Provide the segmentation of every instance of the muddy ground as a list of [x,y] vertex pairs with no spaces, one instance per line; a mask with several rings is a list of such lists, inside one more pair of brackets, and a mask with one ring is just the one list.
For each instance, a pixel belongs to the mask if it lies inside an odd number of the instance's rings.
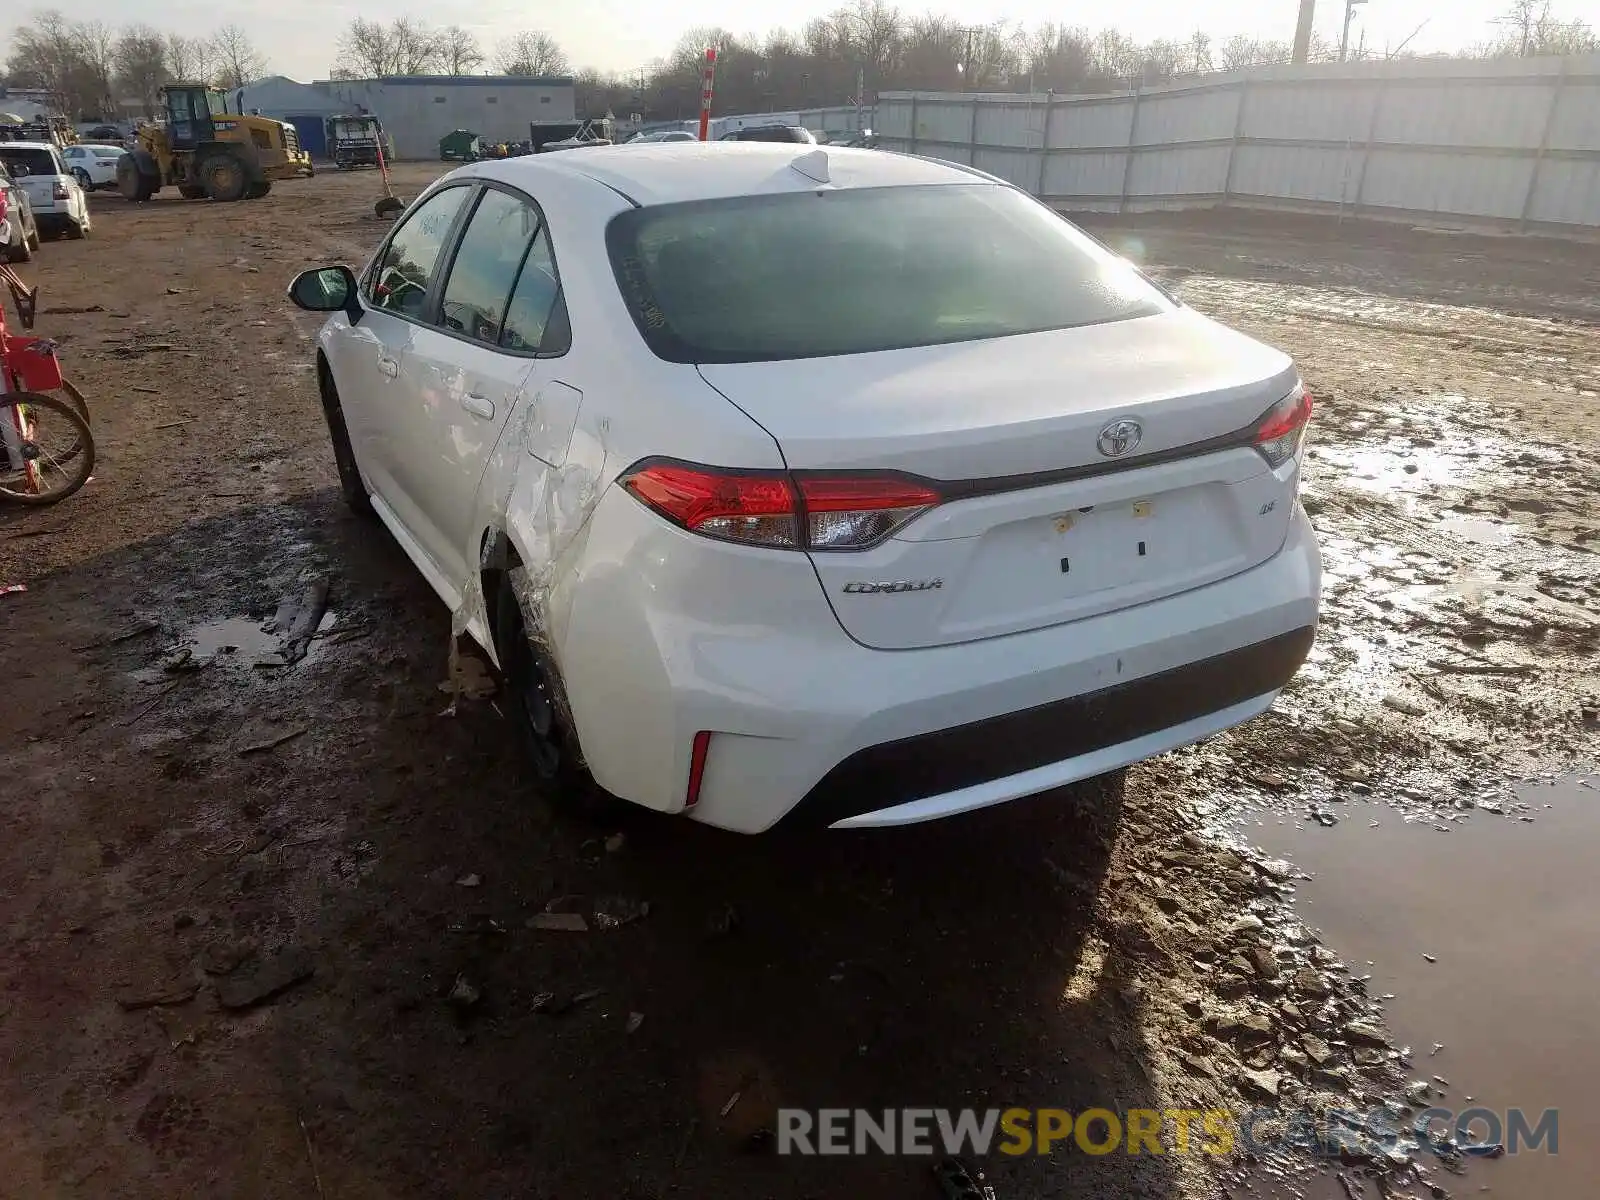
[[[239,206],[95,199],[94,239],[47,244],[31,274],[45,294],[41,324],[94,404],[99,468],[85,492],[53,510],[0,513],[0,582],[29,588],[0,598],[0,1064],[0,1191],[8,1196],[483,1197],[937,1197],[925,1160],[775,1158],[764,1136],[776,1106],[1371,1107],[1442,1071],[1389,1030],[1360,945],[1323,944],[1296,901],[1305,873],[1251,842],[1403,827],[1507,836],[1542,812],[1517,783],[1538,771],[1595,764],[1599,694],[1600,249],[1233,214],[1107,223],[1096,231],[1183,288],[1186,300],[1296,354],[1318,403],[1306,490],[1328,565],[1325,622],[1311,663],[1271,714],[1232,734],[1095,784],[926,827],[750,840],[663,818],[595,829],[555,815],[521,775],[492,699],[442,715],[449,617],[387,537],[343,511],[311,378],[311,321],[281,298],[302,265],[365,257],[385,228],[370,217],[375,177],[328,175]],[[1371,1149],[1318,1172],[1303,1156],[1037,1155],[988,1163],[999,1197],[1295,1195],[1345,1177],[1337,1195],[1464,1190],[1432,1155]],[[262,624],[318,577],[331,579],[331,617],[301,662],[281,666]],[[588,933],[529,928],[547,907],[588,913]],[[1361,895],[1323,874],[1313,885],[1359,911]],[[1482,1096],[1487,1103],[1539,1106],[1539,1096]],[[401,184],[414,190],[432,169],[406,166]]]

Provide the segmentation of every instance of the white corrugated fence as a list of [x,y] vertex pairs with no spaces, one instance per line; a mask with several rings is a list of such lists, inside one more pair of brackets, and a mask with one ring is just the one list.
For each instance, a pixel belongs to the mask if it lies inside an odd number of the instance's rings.
[[882,146],[968,164],[1019,184],[1064,211],[1121,211],[1229,205],[1336,211],[1369,216],[1503,226],[1547,232],[1592,233],[1600,226],[1600,55],[1499,61],[1429,59],[1271,67],[1128,92],[1083,96],[886,92],[879,95],[873,121]]

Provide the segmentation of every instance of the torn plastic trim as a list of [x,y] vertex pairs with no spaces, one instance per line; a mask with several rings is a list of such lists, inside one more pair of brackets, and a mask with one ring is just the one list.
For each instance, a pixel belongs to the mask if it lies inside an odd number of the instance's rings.
[[525,637],[533,651],[561,732],[579,765],[583,763],[582,750],[559,660],[558,584],[567,568],[583,551],[589,523],[604,488],[609,421],[585,421],[578,389],[552,381],[520,408],[501,435],[480,483],[477,528],[481,531],[477,553],[460,587],[461,603],[451,615],[450,678],[455,680],[459,639],[480,613],[490,642],[502,636],[485,591],[485,580],[503,579],[515,598]]

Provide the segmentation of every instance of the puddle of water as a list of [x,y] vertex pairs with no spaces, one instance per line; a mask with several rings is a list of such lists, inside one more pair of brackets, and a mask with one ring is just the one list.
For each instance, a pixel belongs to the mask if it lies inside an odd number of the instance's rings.
[[[1288,820],[1242,831],[1270,855],[1286,857],[1316,877],[1298,886],[1297,911],[1359,973],[1371,972],[1370,995],[1396,994],[1385,1006],[1394,1035],[1415,1050],[1413,1079],[1441,1076],[1451,1081],[1439,1105],[1459,1111],[1478,1104],[1500,1111],[1520,1106],[1534,1127],[1545,1108],[1559,1108],[1559,1154],[1537,1150],[1470,1165],[1465,1179],[1431,1171],[1457,1197],[1488,1189],[1500,1200],[1548,1200],[1589,1194],[1600,1171],[1600,1115],[1592,1105],[1593,1080],[1600,1075],[1600,1045],[1590,1036],[1600,975],[1600,875],[1592,868],[1600,837],[1600,790],[1571,779],[1517,789],[1536,819],[1531,824],[1478,814],[1445,836],[1422,824],[1407,825],[1374,806],[1375,830],[1364,820],[1346,820],[1331,828],[1295,828]],[[1346,1200],[1330,1177],[1296,1187],[1293,1195]],[[1258,1181],[1252,1195],[1288,1197],[1274,1182]]]
[[[266,632],[264,626],[269,623],[246,618],[233,617],[202,624],[190,629],[184,636],[182,644],[190,649],[195,662],[210,661],[243,666],[278,665],[282,638],[278,632]],[[301,663],[308,663],[315,660],[325,644],[321,637],[331,631],[337,622],[336,613],[326,612],[318,627],[318,636],[311,639]]]
[[1438,522],[1440,528],[1466,541],[1482,545],[1506,545],[1515,539],[1516,531],[1513,526],[1486,519],[1467,517],[1449,517]]

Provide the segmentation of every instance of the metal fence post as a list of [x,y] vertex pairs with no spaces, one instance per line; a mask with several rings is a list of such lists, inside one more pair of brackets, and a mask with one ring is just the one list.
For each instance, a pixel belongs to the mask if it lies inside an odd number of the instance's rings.
[[972,103],[971,120],[969,130],[969,166],[976,166],[977,131],[979,112],[981,101],[975,98]]
[[1551,91],[1551,98],[1537,151],[1530,172],[1529,184],[1522,205],[1518,223],[1519,231],[1525,231],[1528,224],[1540,177],[1542,164],[1547,152],[1567,75],[1568,59],[1563,57],[1560,68]]
[[1046,171],[1050,147],[1051,121],[1056,99],[1055,95],[1051,93],[1046,96],[1046,108],[1041,136],[1040,154],[1035,195],[1042,199],[1045,193]]
[[[1375,140],[1376,132],[1381,116],[1382,108],[1388,93],[1387,88],[1388,76],[1386,74],[1379,79],[1373,99],[1373,106],[1369,121],[1363,156],[1359,169],[1356,193],[1352,203],[1352,215],[1359,216],[1364,194],[1364,189]],[[1341,192],[1341,210],[1343,202],[1343,192]]]
[[918,135],[917,128],[917,95],[914,91],[911,96],[910,107],[910,121],[908,153],[916,154]]
[[1249,79],[1247,77],[1239,82],[1235,125],[1229,150],[1223,193],[1223,205],[1227,206],[1231,198],[1235,169],[1235,163],[1242,138],[1249,92]]
[[1119,197],[1118,214],[1126,209],[1131,172],[1137,140],[1137,125],[1142,94],[1142,78],[1139,87],[1134,91],[1124,168]]

